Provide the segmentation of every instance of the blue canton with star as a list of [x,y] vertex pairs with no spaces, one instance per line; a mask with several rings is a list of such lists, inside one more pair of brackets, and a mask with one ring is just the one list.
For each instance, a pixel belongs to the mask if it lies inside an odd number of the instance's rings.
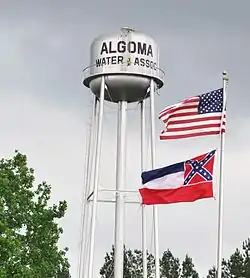
[[200,161],[196,160],[189,160],[185,161],[185,164],[189,164],[192,168],[192,169],[184,181],[184,185],[187,185],[193,177],[197,174],[198,174],[203,177],[205,181],[211,181],[213,178],[211,174],[206,168],[204,165],[207,161],[211,159],[215,154],[215,150],[212,151],[206,155],[206,157]]
[[222,112],[223,108],[223,88],[199,95],[200,99],[198,107],[198,113],[201,114],[211,113]]

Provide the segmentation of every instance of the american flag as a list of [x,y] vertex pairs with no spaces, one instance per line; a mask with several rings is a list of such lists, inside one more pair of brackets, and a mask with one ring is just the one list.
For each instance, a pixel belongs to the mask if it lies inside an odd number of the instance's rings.
[[178,139],[185,138],[201,136],[220,134],[221,132],[225,132],[226,118],[226,111],[223,112],[223,88],[221,88],[216,90],[205,93],[198,96],[192,97],[174,105],[170,106],[166,108],[159,114],[159,118],[164,122],[165,128],[162,132],[160,136],[160,140]]

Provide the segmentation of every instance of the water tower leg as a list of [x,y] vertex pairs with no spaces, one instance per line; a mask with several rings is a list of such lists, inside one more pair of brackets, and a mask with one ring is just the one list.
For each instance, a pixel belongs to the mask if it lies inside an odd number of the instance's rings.
[[86,186],[84,196],[84,202],[83,221],[81,233],[81,241],[82,243],[80,269],[79,278],[83,277],[87,277],[88,273],[88,266],[89,260],[88,256],[89,246],[89,238],[88,238],[90,226],[89,225],[89,219],[90,203],[86,199],[93,190],[91,187],[94,174],[94,163],[95,151],[94,153],[95,147],[96,130],[97,122],[97,106],[98,100],[96,96],[93,96],[93,105],[91,123],[91,129],[89,141],[88,157],[87,164],[87,169]]
[[94,172],[93,191],[93,192],[92,215],[90,239],[89,261],[88,278],[92,278],[93,277],[94,263],[93,265],[94,254],[95,232],[96,223],[97,211],[98,191],[99,179],[99,175],[101,147],[102,132],[103,122],[103,114],[104,102],[105,82],[105,78],[103,75],[101,79],[100,97],[99,102],[100,100],[99,108],[98,123],[96,139],[95,162]]
[[[144,204],[142,207],[142,242],[143,262],[143,278],[147,278],[147,244],[146,225],[146,208]],[[145,169],[145,156],[144,158],[145,150],[145,105],[145,100],[142,100],[140,104],[141,104],[141,171],[143,172]]]
[[116,183],[116,200],[115,223],[115,250],[114,273],[114,278],[123,278],[123,264],[124,258],[123,254],[124,246],[124,192],[118,190],[124,190],[125,184],[125,171],[126,149],[126,117],[127,101],[120,101],[118,104],[118,118],[117,141],[117,148]]
[[[150,104],[151,124],[151,165],[153,170],[155,167],[155,135],[156,137],[155,130],[155,100],[154,102],[155,94],[155,84],[153,79],[151,79],[150,86]],[[160,278],[159,254],[159,248],[158,227],[158,210],[157,206],[153,205],[153,211],[154,231],[154,237],[155,257],[155,278]]]

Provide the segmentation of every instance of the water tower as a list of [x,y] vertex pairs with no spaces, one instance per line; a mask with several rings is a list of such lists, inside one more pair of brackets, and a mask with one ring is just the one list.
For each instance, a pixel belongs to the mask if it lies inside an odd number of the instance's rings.
[[[117,103],[118,109],[118,114],[116,176],[116,187],[113,191],[116,193],[115,206],[115,257],[114,278],[123,278],[124,214],[124,195],[126,191],[124,178],[125,174],[126,142],[126,114],[128,103],[140,102],[141,106],[141,152],[142,170],[143,168],[143,160],[145,129],[145,113],[144,109],[145,101],[150,96],[151,134],[151,148],[152,168],[155,168],[155,137],[156,139],[154,120],[155,122],[154,99],[155,92],[163,86],[164,73],[159,67],[159,50],[157,45],[152,38],[140,32],[127,28],[123,28],[115,34],[99,36],[91,43],[90,66],[84,69],[84,78],[83,83],[86,87],[90,88],[94,95],[93,116],[92,125],[93,127],[90,142],[90,152],[93,159],[89,163],[88,171],[93,171],[93,178],[92,183],[88,178],[88,185],[90,188],[88,199],[92,198],[92,204],[90,230],[89,247],[85,249],[85,262],[89,262],[84,267],[86,278],[93,278],[93,267],[95,236],[95,227],[96,225],[99,177],[100,157],[103,123],[103,113],[105,101]],[[159,269],[158,244],[158,234],[157,230],[158,224],[156,207],[154,207],[155,244],[156,268]],[[144,277],[146,277],[146,254],[144,251]],[[145,213],[143,207],[142,220],[143,226],[145,226]],[[146,244],[146,238],[143,234],[143,249],[145,252]],[[157,269],[155,278],[159,278],[159,272]],[[86,224],[83,233],[86,239]]]

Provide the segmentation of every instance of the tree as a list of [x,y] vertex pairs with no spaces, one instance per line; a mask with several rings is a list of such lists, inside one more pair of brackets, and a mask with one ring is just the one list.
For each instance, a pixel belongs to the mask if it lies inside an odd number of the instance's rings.
[[250,277],[250,239],[247,239],[247,240],[243,242],[242,247],[242,251],[241,251],[237,248],[233,254],[230,257],[228,261],[228,266],[229,272],[231,276],[229,277],[238,278],[242,278],[242,277],[246,278]]
[[213,266],[208,272],[208,274],[206,278],[216,278],[216,271],[217,273],[215,266]]
[[[143,277],[143,255],[141,250],[136,250],[127,249],[124,245],[124,264],[123,277],[126,278],[139,278]],[[115,251],[114,246],[112,246],[112,250],[110,253],[106,253],[104,260],[105,260],[104,263],[99,272],[102,278],[113,278],[114,276],[114,255]],[[148,273],[148,277],[152,277],[151,276],[154,272],[154,256],[148,252],[147,257],[148,264],[147,265]]]
[[[241,251],[238,247],[235,251],[230,257],[227,262],[224,258],[222,264],[222,278],[246,278],[250,277],[250,238],[243,242]],[[209,270],[207,277],[208,278],[216,278],[216,270],[214,266],[213,268]]]
[[[228,263],[224,258],[222,261],[222,278],[228,278],[232,277],[230,276],[230,272],[228,268]],[[207,278],[216,278],[217,271],[214,265],[212,268],[213,269],[210,269],[208,273]]]
[[[227,261],[223,257],[222,262],[222,278],[250,278],[250,238],[242,243],[242,249],[237,248]],[[174,257],[171,251],[168,248],[163,254],[160,263],[160,268],[161,278],[199,278],[199,275],[195,268],[192,258],[186,255],[181,265],[179,259]],[[124,278],[143,278],[142,261],[142,253],[139,249],[133,251],[124,247]],[[113,246],[110,254],[107,253],[105,257],[105,262],[100,271],[102,278],[113,278],[114,262],[114,248]],[[154,277],[155,269],[155,259],[152,254],[148,254],[148,277]],[[217,278],[217,272],[214,265],[208,272],[206,278]]]
[[244,240],[242,247],[243,251],[243,255],[242,255],[244,263],[244,276],[242,277],[250,277],[250,238],[248,238],[245,242]]
[[179,278],[180,273],[181,269],[180,267],[180,263],[179,259],[174,257],[172,253],[168,248],[164,253],[163,252],[162,258],[160,261],[161,272],[161,276],[164,277]]
[[184,261],[182,263],[182,267],[181,276],[179,277],[184,278],[199,278],[199,276],[197,272],[194,267],[194,265],[192,259],[192,258],[187,255],[186,254]]
[[[108,277],[112,278],[114,275],[114,246],[112,246],[112,251],[110,253],[106,253],[104,260],[104,263],[99,272],[102,278],[108,278]],[[125,263],[125,267],[126,269],[126,265]]]
[[231,255],[227,263],[229,274],[230,272],[230,277],[238,278],[245,277],[244,264],[244,259],[239,249],[237,248],[235,252]]
[[57,276],[55,277],[58,278],[71,278],[71,274],[70,276],[69,270],[67,270],[59,272]]
[[67,248],[60,250],[57,245],[60,236],[63,232],[62,228],[55,222],[62,218],[65,214],[67,207],[66,201],[60,201],[58,205],[49,206],[48,201],[50,200],[51,186],[44,182],[35,187],[35,183],[34,170],[27,167],[27,157],[16,150],[14,157],[10,159],[1,159],[0,162],[0,277],[9,278],[39,278],[44,277],[48,278],[69,277],[69,263],[66,257]]

